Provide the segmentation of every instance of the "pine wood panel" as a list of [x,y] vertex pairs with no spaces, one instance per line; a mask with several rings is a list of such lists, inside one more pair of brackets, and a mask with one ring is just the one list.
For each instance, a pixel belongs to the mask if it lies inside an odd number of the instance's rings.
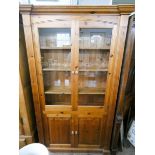
[[24,145],[34,142],[35,138],[36,127],[34,113],[33,99],[32,96],[31,85],[30,81],[28,65],[27,58],[25,41],[24,36],[24,32],[22,22],[21,22],[19,26],[19,33],[20,31],[19,38],[19,127],[20,131],[19,136],[20,147],[22,147]]
[[[79,22],[75,20],[73,21],[72,22],[72,29],[71,33],[72,37],[72,46],[71,51],[72,49],[71,56],[71,68],[72,72],[74,72],[75,73],[76,70],[78,74],[79,65],[78,67],[79,63],[78,61],[79,59],[79,53],[78,55],[79,44],[78,40],[79,34]],[[77,110],[78,98],[78,75],[76,74],[74,74],[72,73],[71,79],[72,83],[71,91],[72,91],[71,101],[73,109],[73,110]]]
[[23,14],[22,17],[23,19],[24,31],[26,43],[26,45],[28,60],[30,73],[31,83],[32,88],[33,98],[34,103],[35,111],[36,120],[39,139],[41,143],[44,143],[43,128],[42,123],[42,119],[40,106],[40,102],[38,92],[38,84],[36,78],[37,80],[36,71],[35,61],[33,45],[32,33],[31,28],[30,15],[26,14]]
[[79,144],[95,145],[99,145],[99,141],[101,129],[101,120],[98,118],[79,118],[78,123],[78,130],[79,138],[78,136]]
[[122,15],[120,19],[120,23],[119,27],[118,38],[116,46],[116,49],[114,55],[114,59],[112,65],[112,73],[110,81],[110,86],[109,91],[110,89],[109,96],[108,94],[106,100],[105,98],[107,105],[107,111],[109,115],[108,114],[107,121],[107,126],[105,140],[106,138],[105,144],[106,145],[104,145],[106,149],[109,149],[110,145],[111,134],[112,132],[112,128],[114,117],[115,108],[116,104],[117,95],[119,82],[121,68],[123,55],[124,51],[124,48],[126,35],[128,20],[128,15]]
[[71,125],[72,127],[71,116],[69,115],[64,115],[56,117],[56,115],[49,115],[48,118],[49,128],[50,144],[71,144]]
[[119,16],[117,15],[110,16],[106,15],[107,16],[101,15],[86,15],[88,16],[82,15],[76,15],[72,14],[74,15],[32,15],[32,24],[35,25],[40,28],[53,28],[51,27],[58,28],[62,28],[60,27],[69,28],[71,27],[71,25],[70,21],[74,21],[75,20],[79,21],[79,26],[82,28],[113,28],[119,21]]
[[125,5],[125,4],[123,5],[113,5],[95,6],[42,6],[24,5],[20,5],[20,12],[24,13],[25,12],[31,12],[31,14],[76,14],[80,13],[91,14],[124,14],[129,14],[134,11],[134,5],[132,4]]
[[[113,151],[117,151],[119,147],[119,134],[120,128],[122,121],[126,122],[125,119],[125,115],[133,102],[134,98],[134,74],[131,74],[131,72],[135,73],[135,61],[134,57],[135,53],[135,15],[131,15],[129,19],[128,29],[126,39],[125,49],[123,59],[123,61],[121,73],[120,83],[118,95],[117,106],[116,112],[114,125],[112,139],[112,145],[111,147]],[[124,127],[125,129],[125,126]]]

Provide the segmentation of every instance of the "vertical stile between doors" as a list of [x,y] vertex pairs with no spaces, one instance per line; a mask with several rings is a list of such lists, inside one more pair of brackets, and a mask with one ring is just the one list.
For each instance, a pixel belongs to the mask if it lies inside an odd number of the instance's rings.
[[77,110],[78,104],[78,69],[79,65],[78,67],[79,61],[78,63],[79,59],[79,39],[78,41],[79,37],[79,22],[77,20],[73,20],[72,23],[72,27],[71,34],[72,38],[71,53],[71,77],[72,81],[71,90],[72,93],[71,98],[72,109],[73,111]]

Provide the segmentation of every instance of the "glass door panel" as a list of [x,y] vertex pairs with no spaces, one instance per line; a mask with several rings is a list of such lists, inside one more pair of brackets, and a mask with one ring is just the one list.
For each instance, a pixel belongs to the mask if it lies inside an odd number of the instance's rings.
[[107,75],[109,58],[110,50],[111,39],[112,33],[112,29],[108,29],[82,28],[84,29],[80,29],[80,33],[79,54],[79,105],[88,106],[103,106],[104,104],[104,98],[106,86]]
[[70,75],[71,63],[71,30],[68,28],[43,28],[39,29],[39,30],[41,58],[41,61],[43,74],[43,78],[45,95],[46,104],[49,105],[70,105],[71,103],[71,79]]

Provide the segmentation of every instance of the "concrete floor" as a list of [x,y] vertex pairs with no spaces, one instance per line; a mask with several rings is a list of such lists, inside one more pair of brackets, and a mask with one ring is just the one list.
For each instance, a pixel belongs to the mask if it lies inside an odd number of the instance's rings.
[[123,152],[119,152],[115,155],[135,155],[135,148],[133,147],[128,147],[130,148],[125,148],[124,147]]

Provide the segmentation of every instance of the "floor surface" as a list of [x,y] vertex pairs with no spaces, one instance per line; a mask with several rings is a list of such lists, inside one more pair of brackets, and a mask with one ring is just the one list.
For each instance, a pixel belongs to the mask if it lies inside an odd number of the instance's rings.
[[134,147],[130,147],[128,148],[124,148],[122,152],[119,152],[115,155],[135,155],[135,148]]
[[[104,155],[101,153],[50,153],[50,155]],[[119,152],[115,155],[135,155],[135,149],[133,148],[125,148],[124,147],[123,152]]]
[[[135,155],[135,149],[126,139],[125,144],[123,148],[123,151],[121,152],[117,152],[116,155]],[[104,155],[101,153],[50,153],[50,155]]]
[[49,155],[102,155],[104,154],[98,153],[52,153]]
[[[128,148],[124,148],[122,152],[119,152],[115,155],[135,155],[135,148],[134,147],[130,147]],[[101,153],[50,153],[50,155],[104,155]]]

